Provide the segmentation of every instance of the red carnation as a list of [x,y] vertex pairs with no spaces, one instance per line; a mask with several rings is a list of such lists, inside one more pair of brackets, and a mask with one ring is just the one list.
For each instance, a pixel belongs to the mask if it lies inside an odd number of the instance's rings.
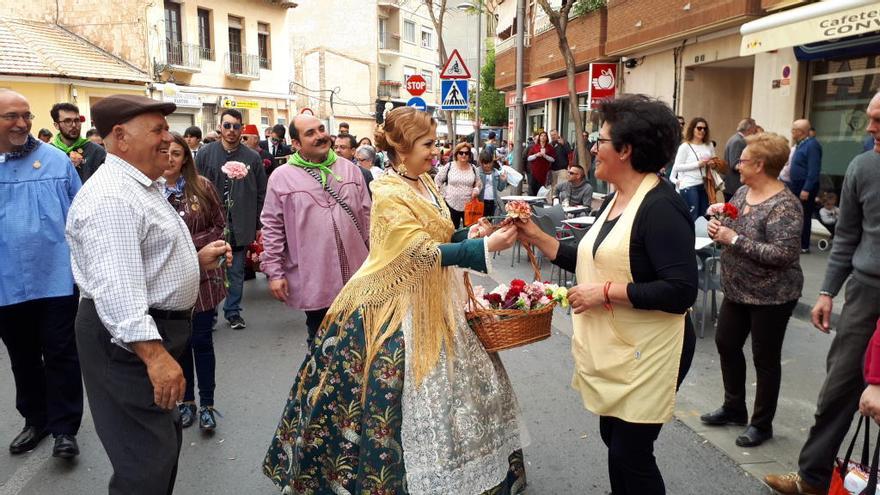
[[502,303],[502,298],[499,294],[492,293],[484,295],[484,299],[488,301],[490,304],[494,306],[499,305]]
[[738,217],[738,210],[733,204],[729,203],[725,203],[723,207],[722,214],[734,220]]

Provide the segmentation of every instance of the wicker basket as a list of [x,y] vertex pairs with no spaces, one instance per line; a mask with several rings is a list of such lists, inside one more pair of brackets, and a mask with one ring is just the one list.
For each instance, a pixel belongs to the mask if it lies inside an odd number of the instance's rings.
[[[475,297],[469,275],[465,272],[464,281],[471,308],[476,308],[472,311],[466,311],[466,317],[470,327],[474,330],[487,352],[492,353],[511,348],[522,346],[548,338],[551,334],[551,325],[555,301],[542,308],[534,310],[504,309],[489,309],[480,307]],[[541,275],[531,245],[522,243],[526,250],[534,272],[535,280],[541,280]]]

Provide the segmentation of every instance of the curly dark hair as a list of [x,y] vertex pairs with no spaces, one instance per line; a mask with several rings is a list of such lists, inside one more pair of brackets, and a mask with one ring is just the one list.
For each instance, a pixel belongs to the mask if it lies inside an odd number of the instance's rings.
[[623,96],[616,99],[604,101],[600,107],[603,120],[609,124],[611,143],[616,151],[621,152],[626,144],[632,147],[632,169],[642,173],[657,173],[673,159],[681,140],[681,131],[679,123],[673,111],[666,103],[645,95],[637,94]]

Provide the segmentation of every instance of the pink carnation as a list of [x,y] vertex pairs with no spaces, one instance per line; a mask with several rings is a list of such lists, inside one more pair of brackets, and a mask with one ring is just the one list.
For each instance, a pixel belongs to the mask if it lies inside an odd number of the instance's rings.
[[242,179],[246,177],[248,173],[248,167],[244,163],[236,161],[228,161],[221,167],[221,171],[229,178],[235,180]]

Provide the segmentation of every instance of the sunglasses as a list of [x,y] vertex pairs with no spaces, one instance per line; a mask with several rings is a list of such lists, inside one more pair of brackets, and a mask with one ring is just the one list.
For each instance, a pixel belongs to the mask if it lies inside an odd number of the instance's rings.
[[227,130],[232,129],[236,130],[240,130],[242,128],[242,124],[238,123],[223,122],[222,127]]
[[463,150],[458,152],[457,151],[457,155],[469,155],[471,154],[470,151],[466,150]]
[[696,125],[695,130],[700,130],[704,131],[709,129],[708,128],[707,126],[697,126]]

